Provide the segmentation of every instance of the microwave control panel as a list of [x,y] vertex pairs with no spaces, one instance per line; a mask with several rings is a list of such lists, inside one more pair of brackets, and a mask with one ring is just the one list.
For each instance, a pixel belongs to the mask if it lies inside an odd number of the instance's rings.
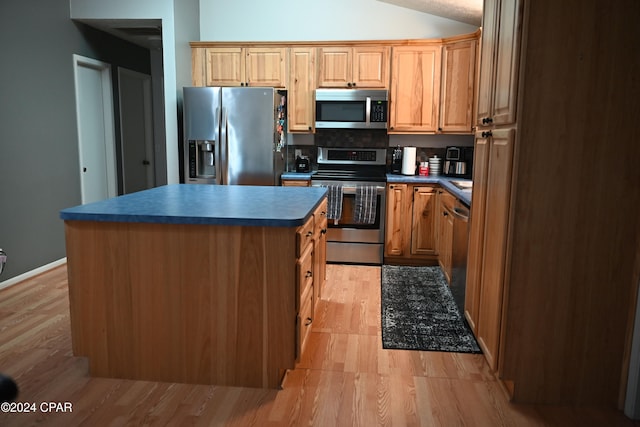
[[371,111],[370,122],[387,122],[387,101],[371,101]]

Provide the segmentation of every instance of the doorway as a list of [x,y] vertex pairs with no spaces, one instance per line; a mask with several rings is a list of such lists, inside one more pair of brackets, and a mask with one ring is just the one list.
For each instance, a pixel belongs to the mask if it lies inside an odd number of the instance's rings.
[[118,67],[119,120],[120,120],[122,183],[123,194],[126,194],[151,188],[155,186],[153,139],[153,118],[151,77],[150,75]]
[[117,190],[117,179],[115,147],[115,133],[111,69],[110,64],[78,55],[73,55],[76,105],[76,113],[78,133],[79,167],[82,205],[116,196]]

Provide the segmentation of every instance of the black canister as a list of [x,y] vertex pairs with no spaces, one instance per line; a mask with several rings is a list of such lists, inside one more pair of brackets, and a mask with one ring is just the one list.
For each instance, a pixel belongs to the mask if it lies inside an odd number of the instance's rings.
[[402,163],[402,152],[401,148],[398,146],[393,150],[392,159],[391,172],[394,173],[400,174],[401,173]]

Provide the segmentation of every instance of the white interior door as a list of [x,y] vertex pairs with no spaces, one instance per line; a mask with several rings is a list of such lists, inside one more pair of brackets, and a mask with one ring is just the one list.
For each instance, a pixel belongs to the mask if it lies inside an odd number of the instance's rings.
[[115,157],[115,138],[111,73],[111,68],[110,64],[74,54],[74,64],[77,124],[78,129],[81,191],[82,204],[117,196],[117,177]]
[[153,147],[153,119],[151,87],[151,76],[123,68],[118,68],[118,82],[121,140],[123,192],[130,193],[150,188],[155,185],[153,160],[154,156]]

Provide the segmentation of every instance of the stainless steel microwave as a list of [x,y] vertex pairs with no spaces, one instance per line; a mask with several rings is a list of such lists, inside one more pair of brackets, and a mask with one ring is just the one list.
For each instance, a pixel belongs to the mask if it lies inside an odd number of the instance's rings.
[[388,118],[388,90],[342,89],[317,89],[315,93],[315,106],[316,114],[315,127],[319,129],[386,129]]

